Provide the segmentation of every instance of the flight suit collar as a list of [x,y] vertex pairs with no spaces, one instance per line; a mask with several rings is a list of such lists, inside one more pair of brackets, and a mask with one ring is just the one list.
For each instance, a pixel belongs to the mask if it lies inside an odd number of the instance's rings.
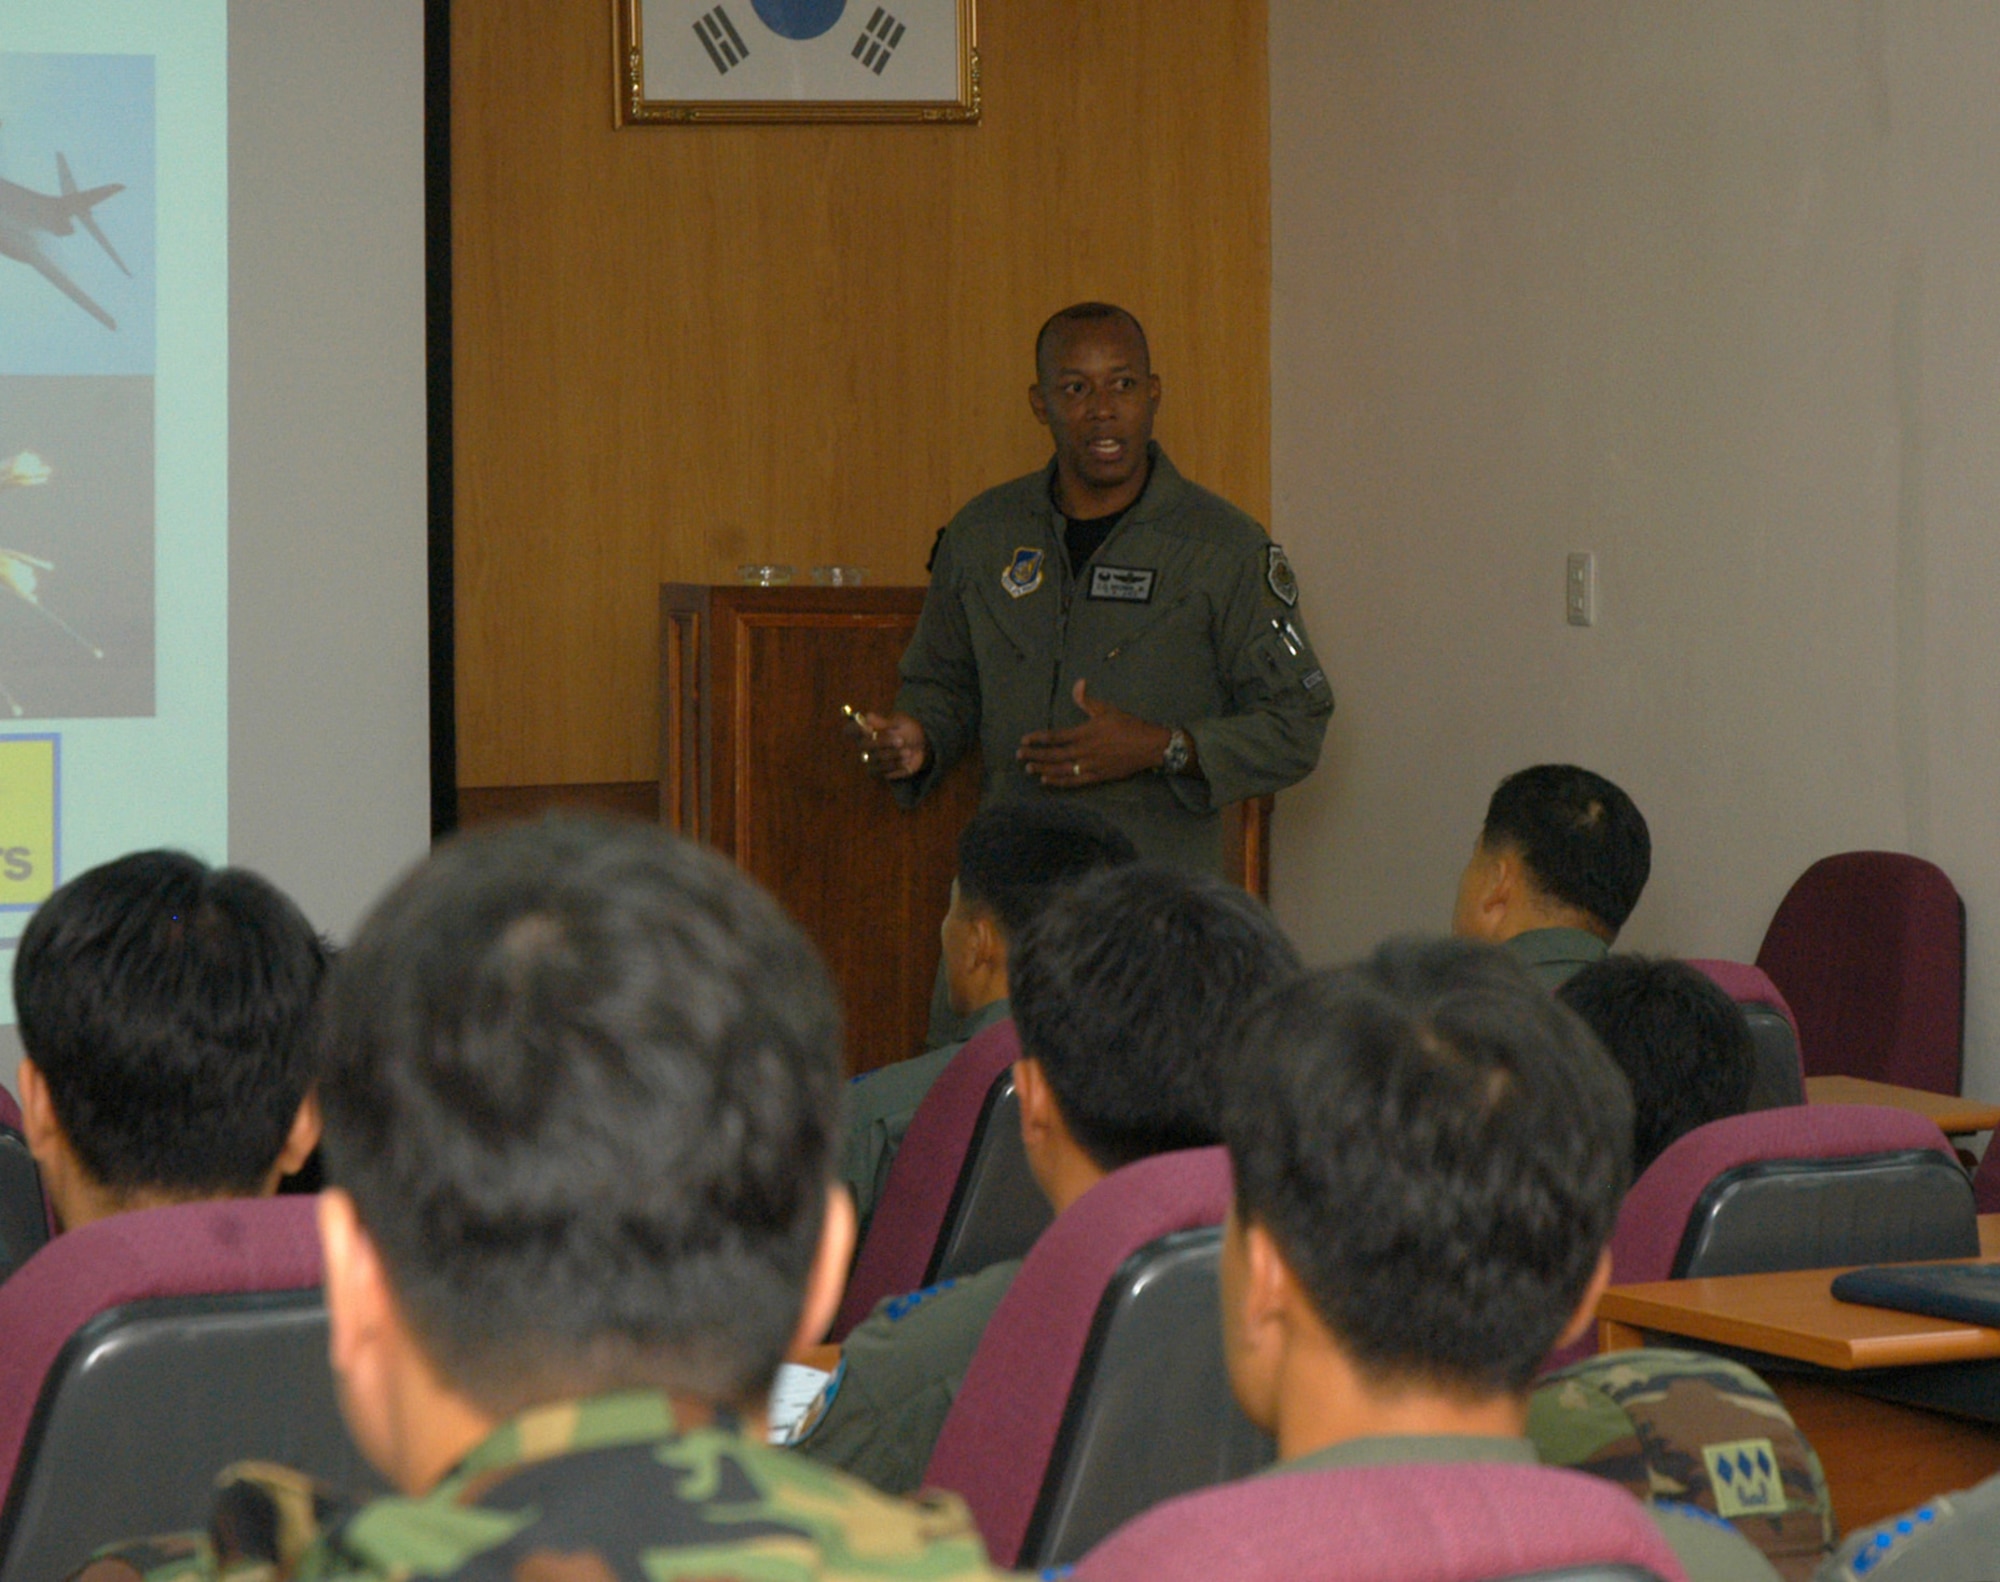
[[[1127,509],[1094,558],[1099,560],[1135,526],[1161,519],[1177,508],[1189,487],[1157,441],[1148,440],[1148,480],[1141,494]],[[1055,503],[1056,463],[1053,456],[1042,473],[1042,486],[1039,492],[1051,559],[1059,566],[1067,566],[1067,555],[1062,549],[1065,517]]]

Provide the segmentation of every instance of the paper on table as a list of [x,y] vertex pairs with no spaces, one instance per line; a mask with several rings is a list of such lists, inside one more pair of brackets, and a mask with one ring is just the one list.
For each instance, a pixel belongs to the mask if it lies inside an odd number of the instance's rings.
[[780,1366],[771,1389],[768,1402],[769,1443],[782,1444],[818,1396],[831,1374],[823,1370],[786,1362]]

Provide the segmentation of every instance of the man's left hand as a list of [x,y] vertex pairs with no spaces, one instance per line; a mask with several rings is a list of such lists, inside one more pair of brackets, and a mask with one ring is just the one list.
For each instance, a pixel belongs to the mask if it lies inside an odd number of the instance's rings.
[[1087,695],[1087,683],[1079,678],[1072,692],[1075,701],[1088,717],[1083,724],[1059,730],[1032,732],[1023,737],[1016,756],[1026,772],[1048,789],[1072,789],[1124,779],[1159,768],[1172,736],[1169,727],[1154,724]]

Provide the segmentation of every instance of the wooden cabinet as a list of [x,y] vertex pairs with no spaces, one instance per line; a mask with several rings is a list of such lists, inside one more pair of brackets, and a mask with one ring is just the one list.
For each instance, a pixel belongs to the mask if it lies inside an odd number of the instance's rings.
[[[844,999],[850,1069],[861,1072],[921,1051],[960,831],[978,803],[977,760],[958,764],[916,810],[903,810],[861,766],[859,747],[844,727],[841,704],[886,710],[897,689],[896,667],[922,606],[922,587],[829,588],[669,585],[661,586],[661,730],[659,816],[664,823],[728,854],[779,898],[821,949]],[[1268,800],[1230,810],[1229,869],[1258,894],[1265,893]]]

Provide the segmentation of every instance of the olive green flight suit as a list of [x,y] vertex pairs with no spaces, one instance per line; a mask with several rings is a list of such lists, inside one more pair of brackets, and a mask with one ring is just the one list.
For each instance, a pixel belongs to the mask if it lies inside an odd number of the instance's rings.
[[[1314,769],[1333,704],[1329,683],[1307,640],[1290,565],[1253,518],[1181,476],[1155,443],[1146,488],[1089,561],[1072,575],[1051,490],[1055,464],[981,494],[960,511],[939,537],[928,598],[900,667],[902,686],[893,707],[923,724],[931,754],[922,774],[892,786],[900,802],[912,805],[975,744],[983,757],[985,805],[1007,797],[1074,796],[1097,808],[1128,834],[1143,856],[1217,873],[1222,861],[1219,808],[1292,785]],[[1184,728],[1195,743],[1200,776],[1148,774],[1068,792],[1045,791],[1014,757],[1024,734],[1084,723],[1071,692],[1081,678],[1091,695],[1157,725]]]

